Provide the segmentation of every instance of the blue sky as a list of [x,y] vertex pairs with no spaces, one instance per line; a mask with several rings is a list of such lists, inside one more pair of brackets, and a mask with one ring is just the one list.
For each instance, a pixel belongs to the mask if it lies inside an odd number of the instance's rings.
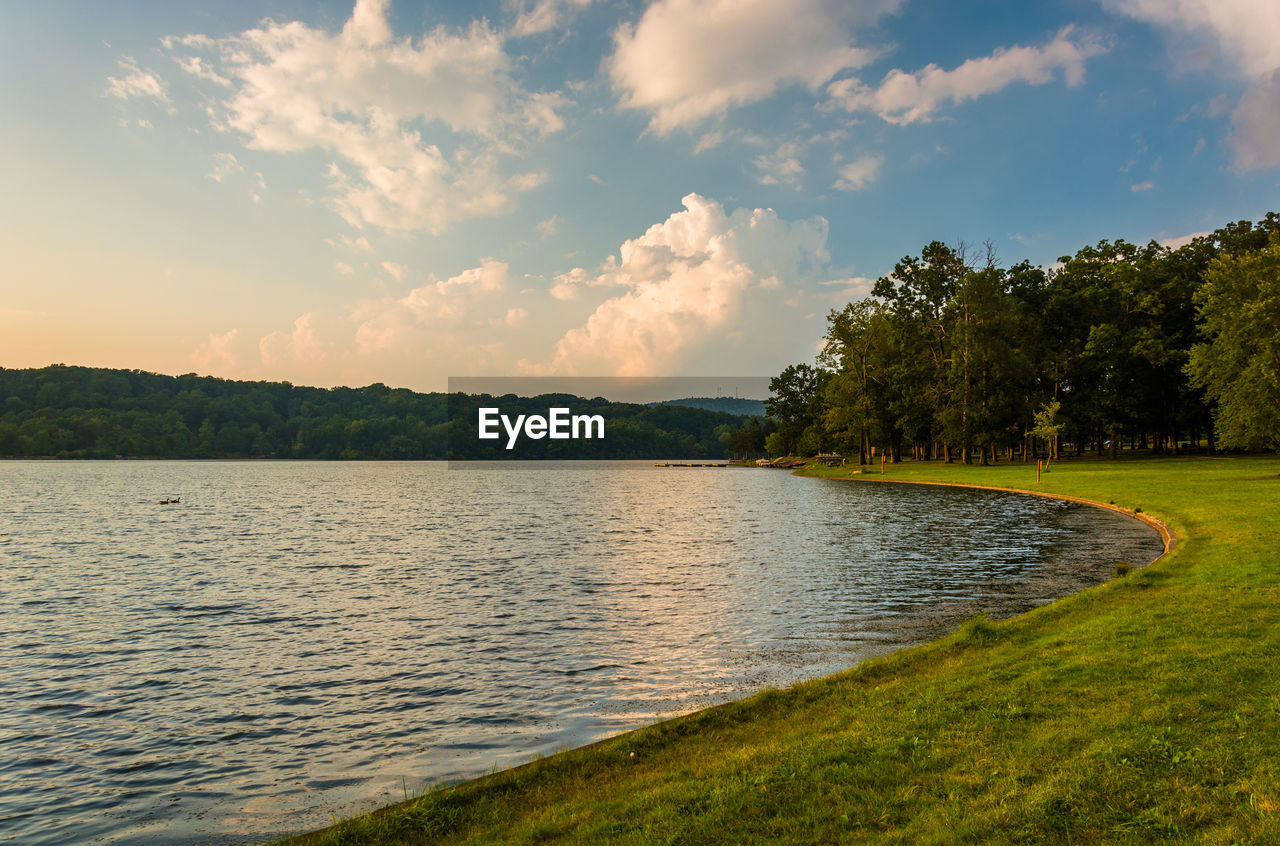
[[501,0],[489,3],[327,2],[97,4],[1,4],[0,167],[0,366],[39,366],[56,361],[325,385],[374,382],[442,390],[448,375],[766,375],[813,356],[827,315],[929,240],[994,242],[1003,261],[1044,263],[1102,238],[1173,240],[1280,207],[1280,5],[1271,0],[1086,0],[1052,3],[769,0]]

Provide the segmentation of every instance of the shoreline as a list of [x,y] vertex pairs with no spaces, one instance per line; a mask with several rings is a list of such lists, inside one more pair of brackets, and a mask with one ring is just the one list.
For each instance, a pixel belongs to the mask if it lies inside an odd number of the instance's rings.
[[[972,620],[950,635],[862,662],[848,670],[665,721],[507,770],[432,791],[420,797],[282,843],[418,843],[424,831],[446,842],[523,842],[535,836],[574,840],[611,836],[798,841],[860,839],[877,832],[907,839],[1024,839],[1031,831],[1069,833],[1075,839],[1159,838],[1173,831],[1199,832],[1195,839],[1255,841],[1280,834],[1280,783],[1270,763],[1280,754],[1280,734],[1238,733],[1239,714],[1271,710],[1272,627],[1280,624],[1280,558],[1266,540],[1280,531],[1280,517],[1272,507],[1280,481],[1278,459],[1270,456],[1222,460],[1065,465],[1052,491],[1022,489],[1025,467],[924,466],[927,479],[858,479],[996,490],[1081,502],[1136,518],[1159,532],[1165,550],[1147,566],[1004,621]],[[1150,506],[1160,517],[1099,498]],[[688,817],[689,801],[708,810]],[[799,474],[806,477],[851,478],[837,474]]]
[[875,484],[909,484],[925,486],[948,487],[1015,493],[1073,502],[1100,508],[1128,516],[1153,528],[1161,538],[1164,548],[1161,553],[1142,567],[1152,566],[1174,552],[1180,537],[1163,521],[1140,510],[1131,509],[1111,503],[1070,495],[1026,489],[965,483],[899,479],[878,479],[873,476],[862,478],[862,473],[845,475],[823,475],[807,473],[808,467],[792,470],[792,475],[803,478],[823,478],[842,481],[861,482]]

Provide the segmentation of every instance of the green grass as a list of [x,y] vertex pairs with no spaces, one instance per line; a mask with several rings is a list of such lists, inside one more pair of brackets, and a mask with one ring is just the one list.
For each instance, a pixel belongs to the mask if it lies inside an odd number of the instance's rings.
[[[894,843],[1131,842],[1280,843],[1280,458],[1166,459],[1056,463],[1037,485],[1034,465],[966,466],[923,463],[876,468],[860,481],[942,481],[1040,490],[1094,499],[1153,514],[1180,536],[1175,552],[1156,564],[1008,621],[972,620],[948,638],[864,663],[847,672],[672,720],[424,796],[292,841],[298,844],[568,842],[665,843],[890,842]],[[813,474],[837,476],[846,471],[821,469]]]

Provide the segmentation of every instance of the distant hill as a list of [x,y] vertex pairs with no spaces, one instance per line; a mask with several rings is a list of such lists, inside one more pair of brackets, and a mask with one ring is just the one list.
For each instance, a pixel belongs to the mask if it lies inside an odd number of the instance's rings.
[[740,416],[757,416],[764,417],[766,413],[763,400],[728,397],[711,398],[707,397],[693,397],[663,401],[652,405],[670,405],[701,409],[720,412]]
[[[726,458],[730,437],[747,422],[743,415],[694,406],[692,400],[666,405],[627,404],[560,394],[531,397],[423,393],[376,384],[360,388],[313,388],[282,382],[245,382],[189,374],[177,377],[139,371],[56,365],[38,369],[0,369],[0,457],[112,458],[116,457],[173,458],[442,459],[599,459]],[[571,408],[571,414],[600,415],[606,420],[606,438],[591,440],[522,439],[510,452],[501,440],[477,440],[478,408],[499,405],[505,414],[546,415],[551,406]],[[754,411],[759,403],[726,399],[706,402],[747,402]]]

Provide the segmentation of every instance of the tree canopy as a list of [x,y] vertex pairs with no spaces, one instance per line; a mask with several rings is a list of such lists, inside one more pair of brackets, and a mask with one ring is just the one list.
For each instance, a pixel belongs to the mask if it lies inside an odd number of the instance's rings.
[[1217,405],[1215,417],[1221,442],[1227,446],[1280,449],[1280,232],[1272,231],[1267,247],[1257,251],[1223,255],[1211,262],[1204,283],[1194,295],[1203,323],[1202,333],[1207,340],[1192,347],[1188,370],[1193,384],[1203,389],[1209,399]]
[[1049,270],[1025,262],[1003,267],[989,244],[984,251],[932,241],[875,283],[871,296],[830,312],[818,368],[792,364],[775,379],[768,410],[780,423],[774,445],[805,455],[832,448],[865,462],[877,448],[897,462],[906,451],[918,458],[990,462],[1000,455],[1030,457],[1044,449],[1055,456],[1062,447],[1116,456],[1123,446],[1161,453],[1228,447],[1280,447],[1280,216],[1270,213],[1260,222],[1238,221],[1180,247],[1105,240],[1064,257]]

